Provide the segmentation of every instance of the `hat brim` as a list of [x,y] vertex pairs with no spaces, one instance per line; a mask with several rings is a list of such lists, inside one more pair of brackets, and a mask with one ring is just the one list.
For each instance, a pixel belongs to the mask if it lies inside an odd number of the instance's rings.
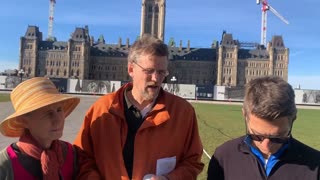
[[63,108],[65,116],[65,118],[72,112],[79,103],[80,102],[80,98],[62,94],[53,94],[50,96],[48,96],[41,100],[40,102],[38,101],[33,104],[32,104],[23,110],[18,112],[16,112],[9,116],[1,122],[0,126],[0,130],[3,135],[9,137],[20,137],[24,131],[24,127],[22,123],[17,120],[18,117],[31,112],[47,106],[50,105],[57,103],[63,102],[64,104]]

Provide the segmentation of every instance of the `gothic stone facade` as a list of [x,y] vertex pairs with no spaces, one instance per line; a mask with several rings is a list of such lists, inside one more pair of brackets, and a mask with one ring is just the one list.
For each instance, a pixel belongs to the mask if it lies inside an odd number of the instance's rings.
[[[206,84],[233,86],[242,86],[250,80],[256,77],[268,75],[272,75],[279,76],[286,80],[288,79],[288,64],[289,50],[285,46],[281,36],[274,36],[268,44],[267,48],[260,46],[253,48],[242,48],[240,41],[232,39],[232,34],[223,32],[220,43],[213,43],[210,48],[191,48],[189,41],[187,47],[182,47],[182,42],[176,47],[173,42],[169,46],[169,67],[170,75],[165,79],[168,83],[174,75],[177,79],[177,83],[186,84],[208,85]],[[127,57],[130,46],[129,38],[124,45],[120,38],[118,44],[107,44],[101,35],[96,42],[89,34],[88,27],[82,28],[76,28],[71,37],[68,41],[50,41],[42,40],[42,34],[37,26],[28,26],[25,36],[21,37],[20,46],[20,69],[24,69],[26,77],[43,76],[61,78],[73,78],[86,79],[107,80],[130,81],[127,71]]]
[[[268,44],[266,48],[259,45],[252,46],[251,48],[244,48],[243,43],[233,39],[232,34],[223,32],[220,43],[213,42],[210,48],[192,48],[189,40],[184,48],[181,40],[178,47],[172,38],[168,44],[170,53],[169,58],[169,67],[170,75],[164,80],[168,83],[173,76],[178,80],[174,83],[205,85],[222,85],[230,87],[242,86],[247,82],[256,77],[268,75],[272,75],[279,76],[286,80],[288,79],[288,70],[289,50],[285,46],[281,36],[274,36]],[[19,68],[24,70],[26,77],[42,76],[62,78],[74,78],[85,79],[106,80],[129,81],[129,77],[127,73],[127,57],[130,46],[129,39],[126,39],[126,43],[122,45],[122,40],[120,37],[117,44],[110,44],[106,43],[102,34],[96,42],[90,35],[88,27],[82,28],[76,28],[71,37],[68,41],[53,41],[43,40],[39,27],[33,26],[28,26],[25,36],[21,37],[20,44],[20,63]],[[141,13],[141,31],[139,35],[150,34],[164,41],[165,25],[165,20],[166,0],[142,0]]]

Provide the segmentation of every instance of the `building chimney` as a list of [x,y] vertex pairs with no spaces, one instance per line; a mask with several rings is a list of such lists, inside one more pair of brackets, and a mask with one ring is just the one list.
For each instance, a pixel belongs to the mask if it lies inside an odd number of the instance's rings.
[[91,36],[90,41],[90,45],[93,46],[94,42],[94,36]]
[[129,48],[129,38],[127,38],[126,41],[126,48]]
[[121,48],[122,44],[122,38],[120,36],[118,42],[118,47]]

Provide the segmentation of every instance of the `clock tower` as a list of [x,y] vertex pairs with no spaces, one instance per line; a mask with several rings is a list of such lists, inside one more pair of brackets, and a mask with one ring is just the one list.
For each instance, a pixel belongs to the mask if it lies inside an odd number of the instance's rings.
[[163,41],[164,41],[165,18],[165,16],[166,0],[142,0],[141,21],[141,29],[140,36],[142,36],[145,34],[149,34]]

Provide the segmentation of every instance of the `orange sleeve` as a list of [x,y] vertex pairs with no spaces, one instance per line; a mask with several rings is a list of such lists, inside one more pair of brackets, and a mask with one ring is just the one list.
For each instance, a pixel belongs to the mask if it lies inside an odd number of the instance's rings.
[[90,108],[85,117],[83,123],[77,136],[74,142],[74,144],[76,148],[78,153],[79,165],[79,174],[77,179],[81,179],[85,180],[90,179],[102,179],[102,178],[99,173],[96,163],[93,149],[91,133],[90,132],[90,128],[93,117],[92,113],[93,109],[94,108]]

